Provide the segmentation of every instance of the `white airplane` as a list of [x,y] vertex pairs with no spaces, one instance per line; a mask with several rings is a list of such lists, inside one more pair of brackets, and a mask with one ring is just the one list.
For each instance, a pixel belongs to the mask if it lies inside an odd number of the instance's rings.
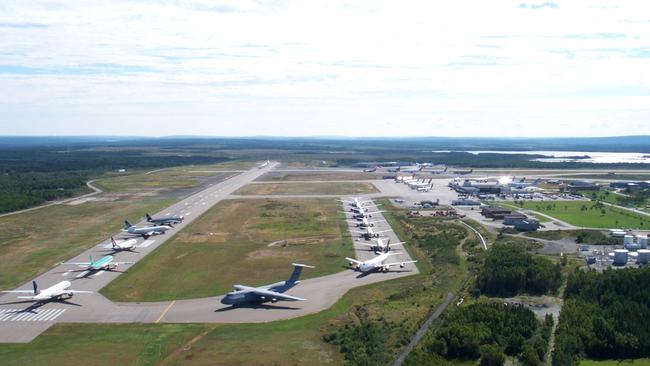
[[355,220],[347,220],[348,222],[356,224],[357,227],[363,227],[367,228],[373,226],[374,226],[375,223],[383,222],[383,220],[380,220],[370,221],[365,217],[364,216],[360,222]]
[[400,242],[391,244],[389,239],[386,243],[381,238],[377,238],[376,240],[375,238],[375,243],[371,244],[358,241],[357,242],[358,244],[363,245],[369,247],[376,252],[388,252],[391,250],[390,246],[393,245],[402,245],[406,243],[404,242]]
[[360,234],[360,237],[362,237],[366,239],[377,238],[383,233],[392,231],[390,230],[386,230],[376,231],[371,228],[373,227],[367,227],[366,226],[365,231],[352,231],[355,233]]
[[131,239],[125,240],[118,242],[112,237],[111,238],[111,243],[113,251],[118,251],[127,250],[132,251],[137,248],[137,240],[135,239]]
[[17,296],[18,299],[22,299],[30,301],[40,302],[44,302],[56,300],[62,300],[70,298],[79,293],[92,293],[92,291],[83,291],[70,289],[72,283],[68,281],[63,281],[41,291],[39,291],[36,281],[32,281],[33,290],[21,290],[1,291],[5,293],[18,293],[33,294],[30,296]]
[[354,197],[352,201],[344,200],[340,201],[346,203],[347,203],[354,208],[361,209],[359,208],[363,208],[364,205],[368,203],[372,203],[374,201],[370,200],[361,200],[357,197]]
[[365,261],[358,261],[358,260],[346,257],[346,258],[354,268],[356,270],[358,270],[363,273],[367,273],[373,271],[389,271],[391,266],[399,266],[400,268],[404,268],[406,264],[412,263],[416,263],[417,261],[410,260],[410,261],[395,262],[391,263],[385,263],[389,256],[395,255],[399,253],[383,253],[369,260]]
[[137,227],[132,225],[125,219],[125,228],[121,231],[134,235],[142,236],[143,238],[148,239],[150,236],[158,234],[163,234],[167,231],[171,229],[171,227],[167,225],[161,225],[146,227]]

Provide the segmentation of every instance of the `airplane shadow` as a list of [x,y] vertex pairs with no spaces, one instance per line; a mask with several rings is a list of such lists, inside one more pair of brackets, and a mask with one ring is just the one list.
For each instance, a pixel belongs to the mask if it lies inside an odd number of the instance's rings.
[[287,306],[278,305],[258,304],[252,303],[249,304],[232,305],[228,307],[217,309],[214,311],[215,313],[224,312],[230,311],[238,309],[253,309],[276,310],[300,310],[300,308],[291,307]]
[[[35,313],[35,310],[47,304],[52,303],[58,303],[75,306],[81,307],[82,305],[68,301],[69,300],[57,299],[59,300],[40,301],[32,304],[26,308],[21,310],[17,310],[10,313]],[[4,305],[21,304],[33,302],[29,300],[21,301],[8,302],[0,303],[0,305]]]

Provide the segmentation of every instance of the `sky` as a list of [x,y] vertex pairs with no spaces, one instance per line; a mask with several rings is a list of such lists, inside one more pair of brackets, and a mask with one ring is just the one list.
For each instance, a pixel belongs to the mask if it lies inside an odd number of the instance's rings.
[[566,1],[356,1],[144,0],[78,1],[0,0],[0,135],[90,135],[329,136],[502,136],[509,137],[604,136],[650,134],[650,3],[643,1],[570,0]]

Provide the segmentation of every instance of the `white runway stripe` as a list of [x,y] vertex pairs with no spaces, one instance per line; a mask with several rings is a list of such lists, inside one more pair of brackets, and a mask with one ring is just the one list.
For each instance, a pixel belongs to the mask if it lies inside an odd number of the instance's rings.
[[56,309],[58,310],[54,312],[53,315],[49,316],[44,318],[43,321],[52,321],[59,317],[62,313],[66,311],[66,309]]
[[105,271],[103,270],[99,270],[101,271],[97,271],[97,273],[92,277],[98,277],[102,275]]
[[32,315],[34,313],[26,312],[22,312],[18,315],[10,319],[12,321],[19,321],[28,316]]
[[66,276],[72,271],[69,270],[65,272],[61,275],[65,277]]
[[7,309],[8,311],[0,317],[0,321],[4,321],[7,320],[12,317],[16,314],[15,312],[20,310],[18,309]]
[[76,278],[80,278],[84,276],[88,273],[88,271],[84,271],[82,272],[76,276]]
[[41,313],[39,312],[32,312],[34,313],[29,313],[31,314],[22,319],[24,321],[30,321],[36,317]]
[[55,310],[56,309],[48,309],[41,311],[38,315],[30,320],[31,321],[37,321],[42,319],[49,314]]
[[13,309],[3,309],[1,310],[0,311],[0,320],[1,322],[3,318],[8,316]]

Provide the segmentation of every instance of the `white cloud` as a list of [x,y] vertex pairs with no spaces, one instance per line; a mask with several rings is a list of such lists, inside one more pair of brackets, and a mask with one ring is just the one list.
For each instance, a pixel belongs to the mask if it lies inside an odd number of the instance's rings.
[[580,0],[544,2],[516,1],[398,2],[381,1],[271,2],[245,1],[121,1],[106,2],[70,1],[2,1],[0,29],[0,133],[134,134],[125,126],[140,126],[157,134],[204,133],[219,135],[274,134],[419,135],[494,135],[603,135],[625,133],[650,133],[650,123],[646,123],[650,94],[647,60],[650,56],[650,23],[642,17],[648,13],[645,1],[627,2]]

